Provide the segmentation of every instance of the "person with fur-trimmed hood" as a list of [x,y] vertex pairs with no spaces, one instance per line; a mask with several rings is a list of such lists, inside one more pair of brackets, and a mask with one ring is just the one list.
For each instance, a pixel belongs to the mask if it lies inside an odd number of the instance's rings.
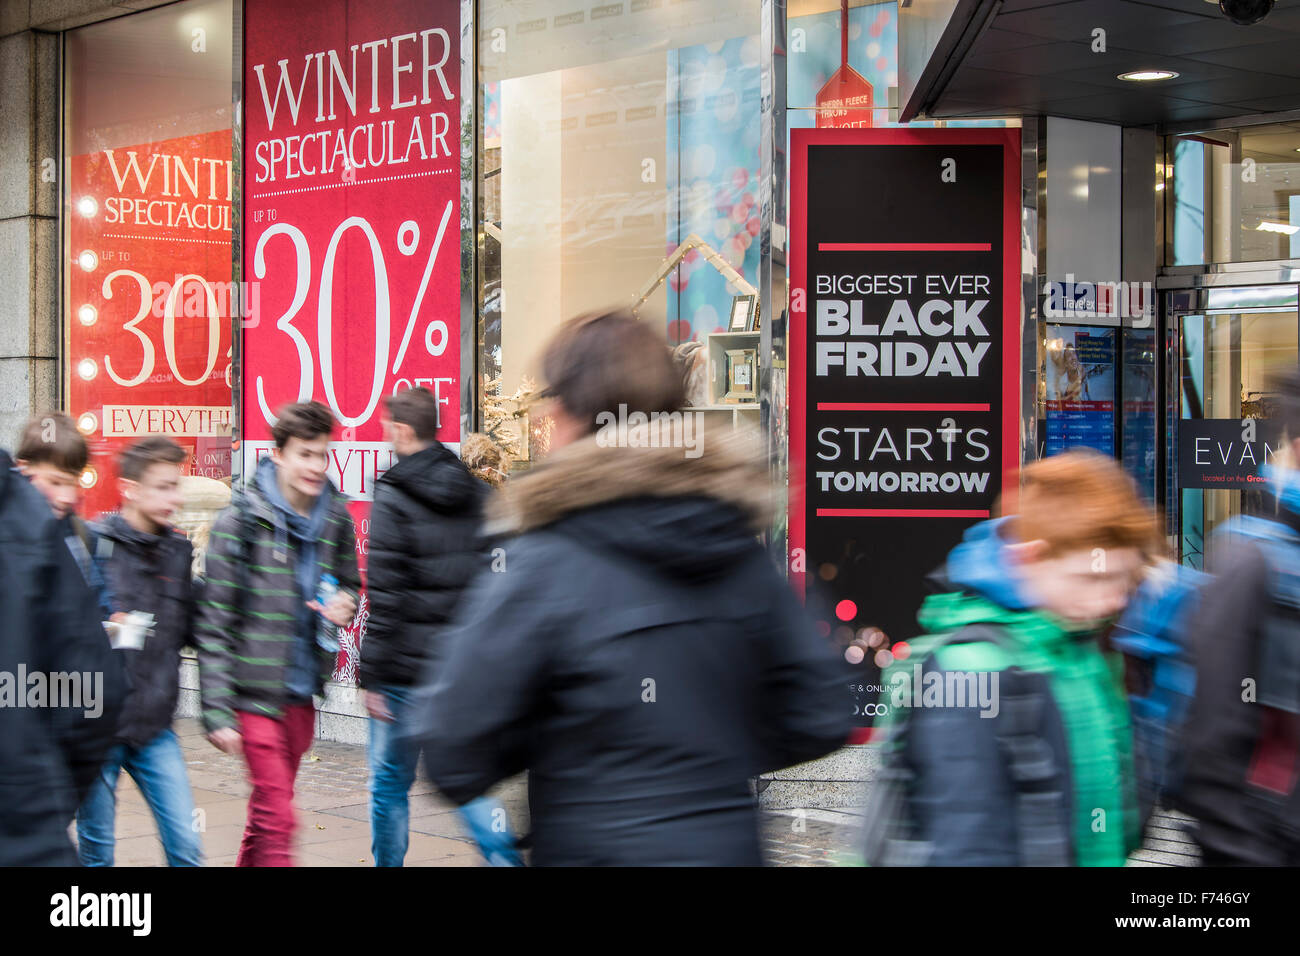
[[741,441],[666,427],[635,436],[598,427],[604,421],[675,412],[683,405],[682,385],[667,348],[650,326],[622,312],[586,316],[563,325],[543,354],[554,428],[549,458],[506,486],[489,510],[489,532],[508,535],[492,571],[484,572],[466,595],[447,645],[447,657],[427,681],[420,710],[427,771],[445,796],[464,804],[507,776],[528,769],[534,865],[756,865],[762,862],[757,814],[747,778],[822,755],[843,745],[851,729],[834,658],[755,537],[770,515],[766,470]]

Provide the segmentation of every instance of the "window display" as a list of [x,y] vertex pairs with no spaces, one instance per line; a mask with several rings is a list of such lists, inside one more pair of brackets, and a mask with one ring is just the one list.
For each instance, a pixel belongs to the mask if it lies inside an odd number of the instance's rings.
[[194,0],[72,31],[66,35],[64,328],[66,333],[66,403],[92,451],[91,463],[82,477],[90,517],[116,505],[116,452],[139,436],[161,433],[179,442],[191,455],[184,472],[229,484],[231,468],[232,317],[242,300],[255,304],[256,296],[232,284],[231,210],[235,192],[231,151],[232,11],[230,0]]
[[[638,3],[601,8],[600,16],[553,16],[542,2],[496,2],[479,5],[480,170],[479,307],[481,315],[479,386],[483,409],[509,403],[511,413],[494,421],[505,430],[516,427],[518,454],[532,458],[544,437],[521,409],[532,396],[522,390],[540,346],[561,322],[585,311],[630,305],[644,320],[662,325],[666,344],[675,347],[693,405],[708,407],[725,391],[726,365],[709,365],[708,335],[728,331],[734,297],[757,294],[759,251],[759,4],[736,0],[713,6]],[[713,375],[723,379],[722,389],[709,384]]]

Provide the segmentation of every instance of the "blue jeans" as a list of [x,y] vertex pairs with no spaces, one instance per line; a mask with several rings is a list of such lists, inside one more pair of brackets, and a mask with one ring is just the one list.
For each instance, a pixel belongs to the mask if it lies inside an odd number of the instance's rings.
[[166,729],[139,749],[121,743],[113,747],[77,814],[78,854],[83,865],[109,867],[114,864],[116,800],[116,788],[120,771],[125,770],[134,780],[154,815],[168,866],[202,866],[202,850],[199,835],[195,827],[194,802],[188,779],[187,768],[178,738],[172,730]]
[[[377,867],[402,867],[409,843],[409,790],[415,778],[419,752],[403,735],[409,718],[410,688],[386,686],[379,689],[394,720],[389,722],[371,718],[369,728],[370,801],[371,807],[372,852]],[[516,866],[522,864],[504,808],[491,798],[481,797],[459,808],[460,817],[486,859],[493,865]]]

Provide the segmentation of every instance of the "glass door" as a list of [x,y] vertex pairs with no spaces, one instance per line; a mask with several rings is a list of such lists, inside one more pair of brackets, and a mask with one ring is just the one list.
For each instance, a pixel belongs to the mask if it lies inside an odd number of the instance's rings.
[[1271,422],[1274,401],[1270,389],[1271,374],[1298,361],[1297,289],[1295,285],[1204,289],[1171,294],[1168,325],[1169,401],[1167,424],[1169,494],[1166,500],[1170,532],[1177,537],[1179,560],[1190,566],[1202,569],[1216,528],[1237,515],[1260,513],[1266,508],[1265,486],[1259,471],[1270,460],[1280,441],[1277,425]]

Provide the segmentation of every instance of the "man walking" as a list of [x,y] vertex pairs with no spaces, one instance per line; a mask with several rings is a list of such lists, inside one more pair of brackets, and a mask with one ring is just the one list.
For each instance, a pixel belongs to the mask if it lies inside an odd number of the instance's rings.
[[356,561],[354,527],[343,497],[326,477],[328,445],[335,423],[327,407],[317,402],[284,405],[272,430],[276,448],[259,465],[247,489],[215,522],[206,559],[207,584],[200,607],[199,650],[202,715],[211,742],[225,753],[244,753],[252,786],[246,827],[237,862],[238,866],[291,866],[295,820],[292,800],[297,769],[313,738],[314,725],[313,695],[323,694],[324,684],[332,672],[339,646],[336,629],[351,626],[360,585]]
[[181,503],[180,468],[187,452],[169,438],[154,435],[133,443],[120,457],[119,481],[122,497],[120,510],[104,518],[94,529],[109,583],[125,607],[150,614],[154,620],[142,647],[120,651],[131,678],[132,688],[118,726],[116,741],[77,816],[78,850],[83,866],[113,866],[115,844],[116,786],[122,769],[134,779],[155,817],[168,866],[200,866],[201,844],[193,825],[194,804],[180,742],[170,727],[179,695],[180,650],[192,641],[194,607],[191,571],[192,545],[170,522]]
[[[368,579],[370,614],[358,671],[371,717],[370,742],[372,849],[377,866],[402,866],[409,842],[409,791],[415,775],[419,748],[406,738],[411,690],[425,671],[435,669],[442,654],[441,636],[469,580],[485,566],[480,528],[487,487],[472,476],[459,459],[435,438],[439,409],[434,395],[422,387],[399,392],[386,400],[385,433],[400,460],[377,481],[371,516]],[[462,815],[490,862],[518,862],[504,816],[495,803],[482,799],[462,808]]]

